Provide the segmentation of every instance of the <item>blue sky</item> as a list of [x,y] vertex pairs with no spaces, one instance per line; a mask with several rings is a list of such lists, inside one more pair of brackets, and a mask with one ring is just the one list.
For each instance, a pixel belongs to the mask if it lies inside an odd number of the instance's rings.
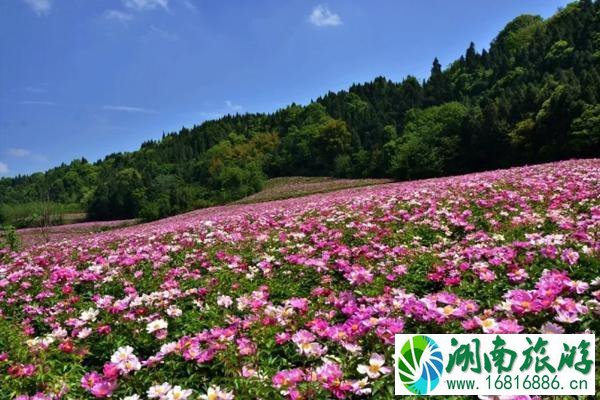
[[11,176],[43,170],[82,156],[93,162],[112,152],[136,150],[144,140],[229,113],[244,112],[271,112],[292,102],[304,104],[330,90],[345,89],[354,82],[369,81],[380,74],[398,82],[409,73],[422,79],[427,77],[433,58],[437,56],[444,66],[463,54],[470,41],[474,41],[478,49],[485,47],[509,20],[525,12],[548,17],[568,1],[550,0],[480,0],[360,1],[256,0],[250,1],[164,0],[0,0],[0,176]]

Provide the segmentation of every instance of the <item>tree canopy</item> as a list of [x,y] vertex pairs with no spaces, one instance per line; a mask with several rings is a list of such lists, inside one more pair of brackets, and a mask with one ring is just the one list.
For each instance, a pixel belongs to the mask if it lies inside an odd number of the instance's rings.
[[9,204],[47,199],[60,203],[78,203],[87,209],[91,218],[111,219],[137,216],[152,219],[208,205],[230,201],[260,190],[265,178],[289,175],[325,175],[345,177],[388,177],[403,179],[437,176],[576,157],[598,156],[600,152],[600,7],[599,1],[584,0],[570,4],[546,20],[538,16],[522,15],[508,23],[486,50],[478,51],[474,43],[469,44],[464,54],[444,69],[437,57],[433,62],[429,78],[421,82],[412,75],[397,83],[381,77],[336,93],[330,92],[305,106],[292,104],[271,114],[229,115],[144,142],[138,151],[112,154],[94,163],[79,159],[44,172],[0,180],[0,203]]

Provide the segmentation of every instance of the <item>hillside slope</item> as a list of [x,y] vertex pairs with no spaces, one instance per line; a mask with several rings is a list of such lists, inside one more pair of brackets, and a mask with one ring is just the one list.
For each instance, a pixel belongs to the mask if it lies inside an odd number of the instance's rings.
[[[385,179],[339,179],[323,177],[285,177],[269,179],[265,184],[264,188],[259,192],[236,201],[234,204],[250,204],[306,196],[318,193],[324,193],[351,188],[377,185],[392,182]],[[77,238],[92,235],[99,232],[111,230],[121,227],[138,224],[142,221],[134,219],[101,221],[73,223],[51,226],[26,228],[16,230],[20,246],[24,248],[45,243]],[[0,244],[3,236],[0,232]]]
[[379,77],[368,83],[352,85],[347,91],[326,94],[305,107],[293,104],[272,114],[230,115],[167,135],[162,140],[145,142],[137,152],[113,154],[93,164],[81,159],[40,174],[0,180],[0,203],[21,203],[48,199],[60,203],[77,203],[88,209],[91,218],[111,219],[137,217],[153,219],[195,208],[227,202],[260,191],[266,177],[302,175],[328,175],[348,178],[381,177],[408,179],[447,175],[539,162],[600,154],[600,14],[600,1],[583,0],[571,4],[548,19],[527,15],[519,16],[506,25],[486,50],[478,51],[472,43],[462,55],[443,70],[439,60],[434,60],[430,77],[423,83],[410,76],[398,83]]

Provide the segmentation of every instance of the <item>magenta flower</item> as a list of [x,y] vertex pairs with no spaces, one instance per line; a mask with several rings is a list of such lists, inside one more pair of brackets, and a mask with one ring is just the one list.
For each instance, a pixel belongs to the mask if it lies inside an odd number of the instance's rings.
[[118,387],[115,381],[103,380],[94,384],[90,390],[90,392],[94,397],[99,398],[103,398],[110,397],[115,389]]
[[566,262],[570,265],[574,265],[578,262],[579,258],[579,254],[575,251],[574,250],[569,248],[564,250],[561,255],[561,259]]

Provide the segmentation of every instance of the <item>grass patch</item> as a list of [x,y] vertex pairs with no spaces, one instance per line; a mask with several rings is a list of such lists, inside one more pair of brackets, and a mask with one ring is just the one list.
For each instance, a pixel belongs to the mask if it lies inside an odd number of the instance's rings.
[[0,205],[0,223],[14,226],[17,228],[36,227],[48,225],[58,225],[83,221],[86,217],[79,204],[66,204],[51,202],[28,202],[17,204],[4,204]]

